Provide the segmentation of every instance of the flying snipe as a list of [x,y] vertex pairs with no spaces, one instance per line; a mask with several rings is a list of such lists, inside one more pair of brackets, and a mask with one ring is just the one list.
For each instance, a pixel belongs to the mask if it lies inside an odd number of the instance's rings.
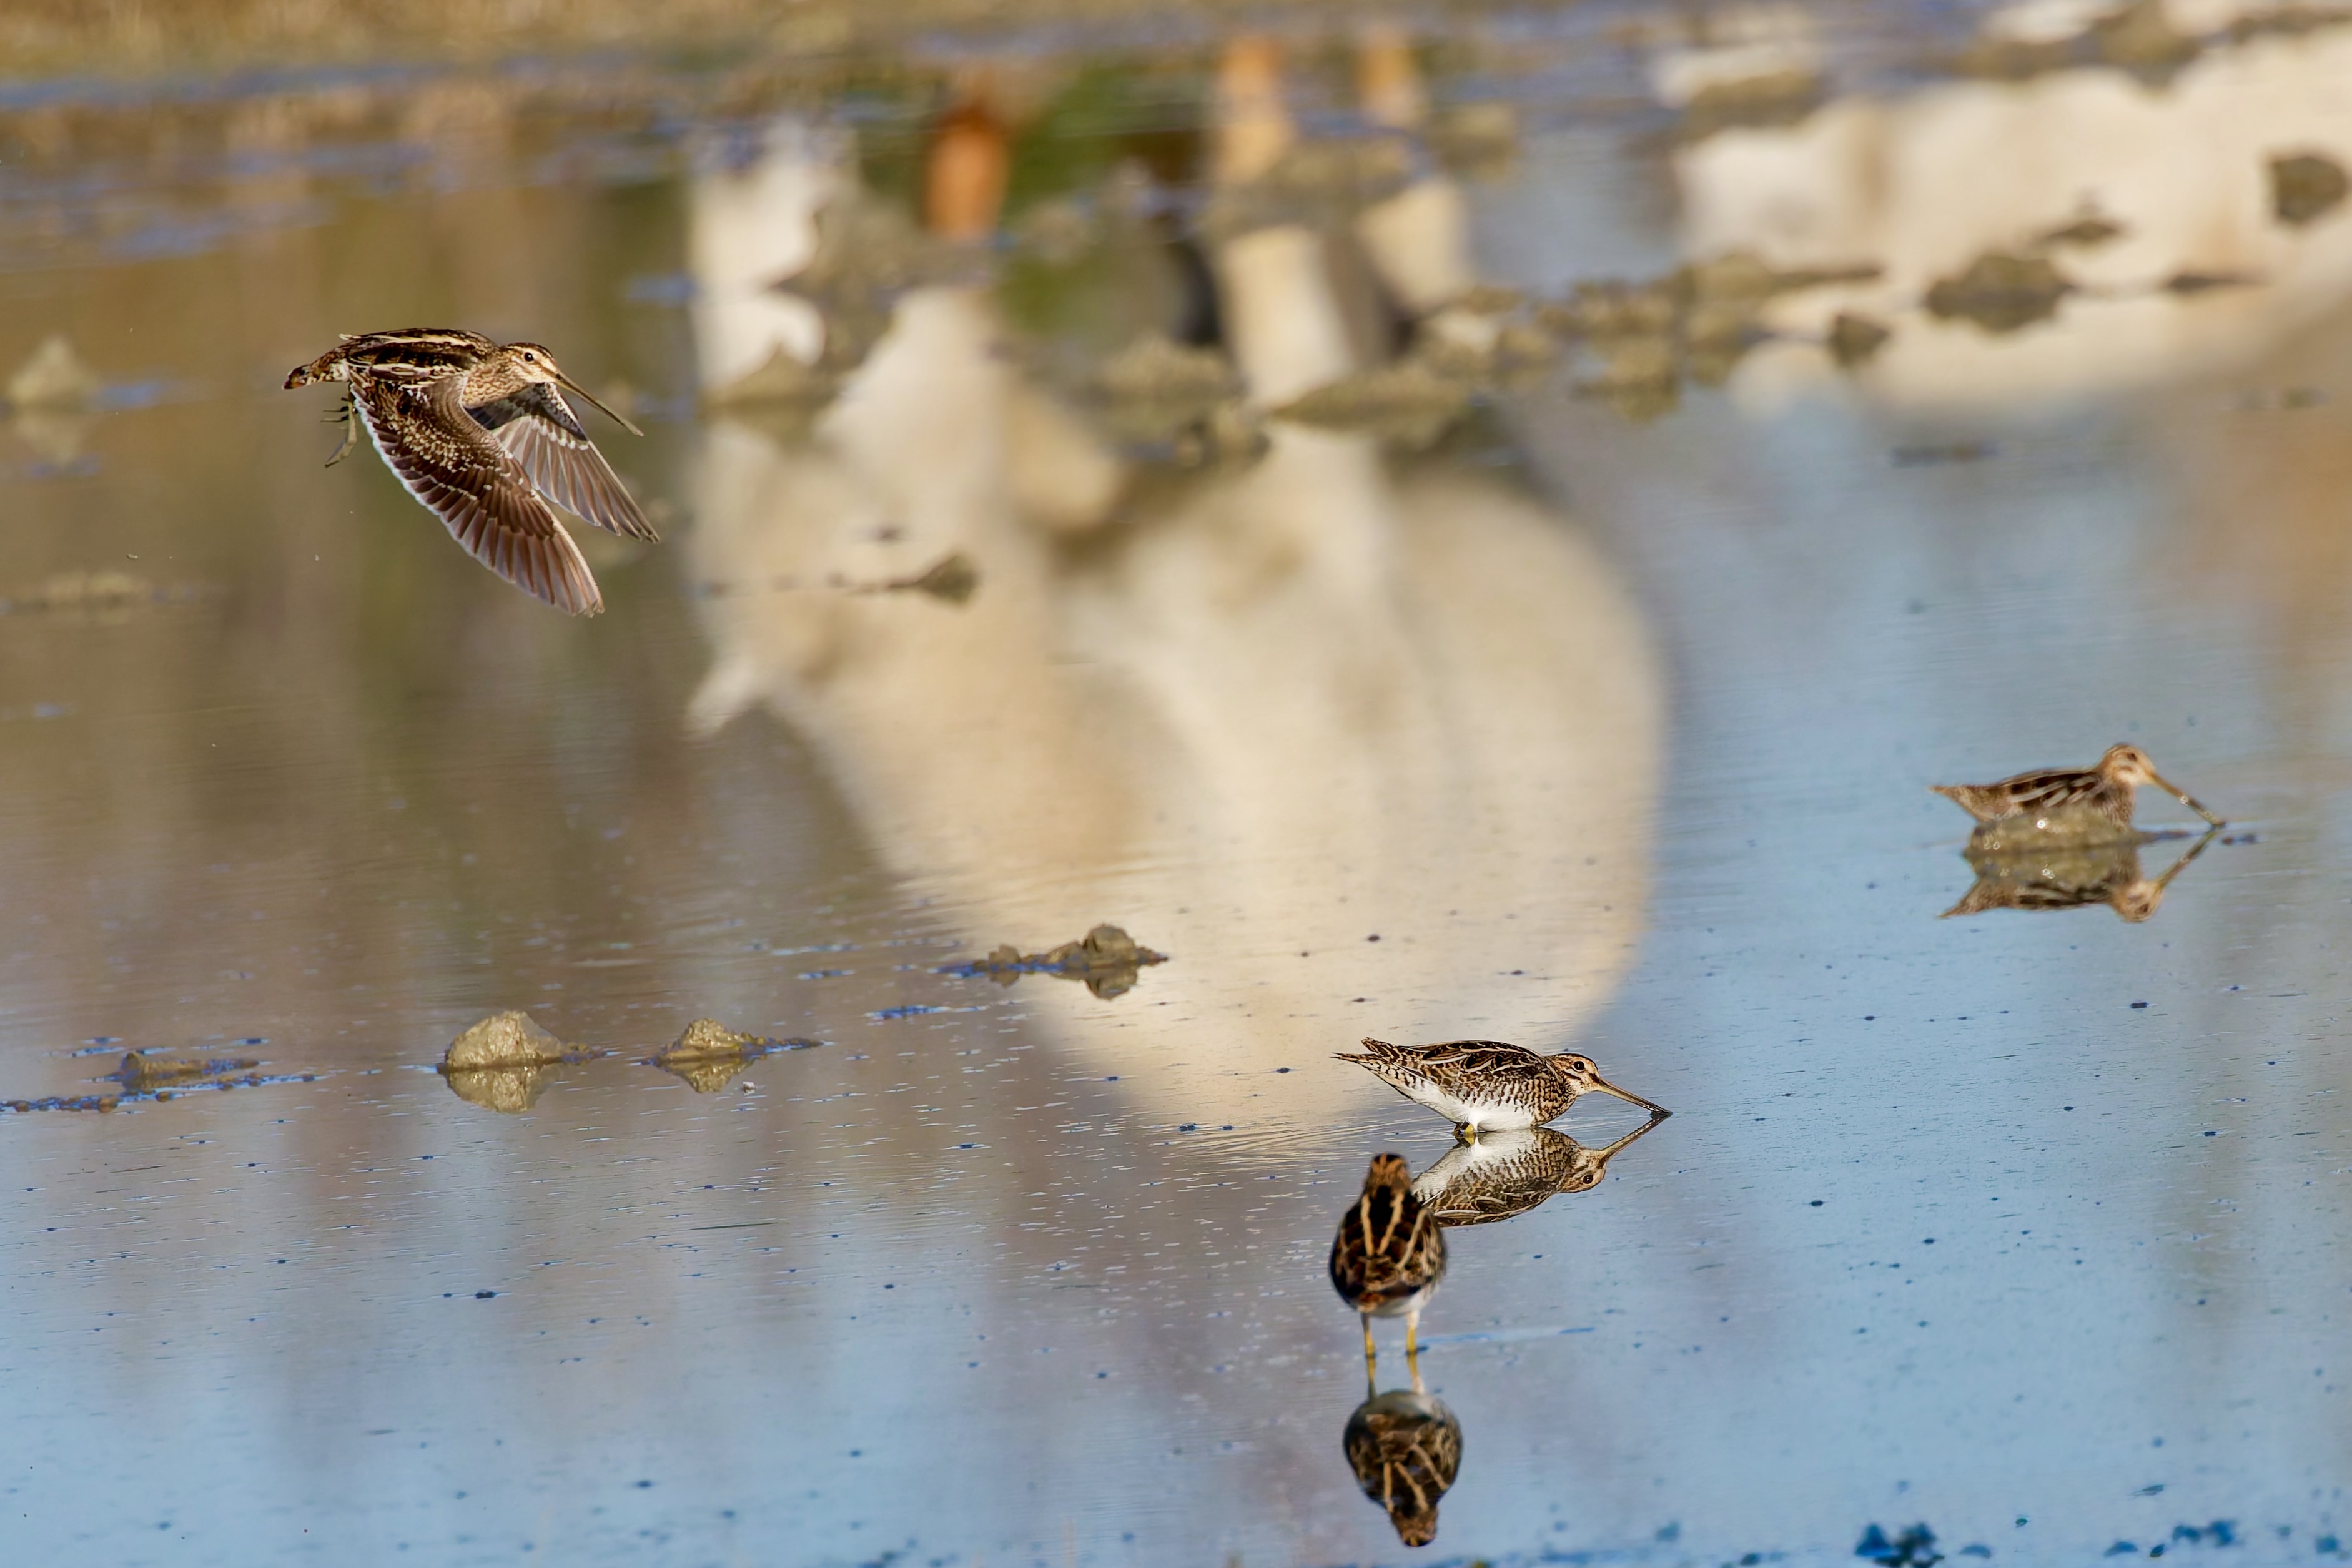
[[2046,769],[2026,772],[1987,785],[1931,786],[1931,789],[1954,800],[1980,822],[2006,822],[2012,819],[2031,819],[2033,828],[2051,831],[2092,829],[2118,834],[2131,830],[2136,788],[2150,784],[2171,794],[2211,825],[2226,825],[2199,801],[2158,775],[2145,754],[2134,745],[2119,744],[2110,747],[2091,769]]
[[1408,1363],[1417,1365],[1417,1328],[1419,1313],[1443,1277],[1447,1264],[1444,1239],[1433,1215],[1412,1194],[1408,1166],[1402,1156],[1389,1152],[1372,1158],[1359,1198],[1341,1219],[1328,1260],[1330,1281],[1341,1299],[1361,1314],[1369,1374],[1374,1354],[1370,1318],[1403,1315],[1406,1319]]
[[601,594],[585,562],[550,503],[610,531],[649,541],[658,537],[557,389],[567,389],[635,434],[643,434],[564,376],[546,349],[525,341],[502,345],[467,330],[419,329],[347,336],[338,347],[287,375],[288,389],[322,381],[343,382],[350,389],[339,415],[347,424],[346,438],[329,465],[341,460],[355,443],[354,417],[408,491],[436,514],[473,557],[520,589],[571,614],[593,614],[602,609]]
[[1423,1046],[1402,1046],[1365,1038],[1363,1053],[1336,1053],[1338,1060],[1360,1063],[1407,1098],[1437,1111],[1454,1123],[1458,1136],[1470,1137],[1482,1131],[1538,1125],[1559,1117],[1586,1092],[1602,1092],[1635,1104],[1657,1116],[1671,1114],[1663,1107],[1606,1082],[1590,1058],[1571,1052],[1548,1056],[1514,1045],[1492,1041],[1462,1041]]

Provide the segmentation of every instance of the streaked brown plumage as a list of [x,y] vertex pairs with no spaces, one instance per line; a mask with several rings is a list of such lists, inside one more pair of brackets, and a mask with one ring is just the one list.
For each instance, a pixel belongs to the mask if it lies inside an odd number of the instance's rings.
[[[343,419],[356,419],[398,478],[477,559],[529,593],[572,614],[595,613],[603,603],[593,578],[550,502],[608,530],[647,541],[659,537],[587,434],[558,388],[568,389],[635,434],[635,428],[571,382],[542,346],[528,343],[501,344],[463,329],[415,329],[346,337],[337,348],[288,374],[288,389],[329,380],[349,383]],[[331,463],[350,451],[352,434]]]
[[1986,785],[1931,786],[1932,790],[1951,799],[1979,821],[1988,822],[2027,817],[2036,828],[2084,836],[2126,833],[2132,828],[2135,789],[2143,784],[2161,788],[2214,826],[2226,825],[2200,803],[2157,773],[2146,755],[2133,745],[2120,744],[2110,747],[2092,769],[2036,769]]
[[1610,1159],[1658,1125],[1663,1117],[1654,1117],[1605,1147],[1589,1147],[1547,1126],[1497,1131],[1456,1145],[1413,1180],[1412,1191],[1441,1226],[1447,1228],[1498,1222],[1528,1212],[1556,1196],[1588,1191],[1603,1180]]
[[1372,1159],[1359,1197],[1340,1220],[1328,1260],[1329,1279],[1340,1298],[1361,1314],[1368,1366],[1373,1355],[1370,1318],[1402,1315],[1407,1321],[1408,1360],[1417,1358],[1417,1327],[1420,1312],[1444,1276],[1447,1259],[1444,1235],[1434,1218],[1412,1194],[1408,1166],[1401,1155],[1386,1152]]
[[1367,1038],[1362,1053],[1335,1053],[1338,1060],[1361,1064],[1406,1097],[1446,1115],[1465,1137],[1484,1131],[1537,1125],[1563,1114],[1582,1094],[1597,1092],[1622,1099],[1659,1116],[1669,1114],[1663,1107],[1606,1082],[1590,1058],[1570,1051],[1549,1057],[1516,1045],[1492,1041],[1460,1041],[1424,1046],[1402,1046]]
[[1942,917],[1970,915],[2001,908],[2042,912],[2105,904],[2127,923],[2145,922],[2158,910],[2167,887],[2223,830],[2214,826],[2156,880],[2143,876],[2137,837],[2087,843],[2061,841],[2037,852],[2010,845],[1996,849],[1981,846],[1974,835],[1965,853],[1977,881]]
[[1455,1481],[1461,1461],[1462,1434],[1459,1421],[1444,1405],[1418,1387],[1372,1396],[1350,1414],[1342,1441],[1347,1459],[1364,1493],[1385,1509],[1402,1545],[1423,1546],[1435,1539],[1439,1500]]

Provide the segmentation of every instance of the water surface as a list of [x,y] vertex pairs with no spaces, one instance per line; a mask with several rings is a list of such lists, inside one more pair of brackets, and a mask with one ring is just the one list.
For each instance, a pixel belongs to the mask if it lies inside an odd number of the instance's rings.
[[[0,119],[0,361],[61,336],[89,379],[12,388],[0,580],[0,1100],[9,1535],[40,1562],[1258,1563],[2022,1561],[2211,1553],[2250,1563],[2336,1561],[2347,1536],[2345,897],[2352,211],[2279,160],[2352,162],[2351,29],[2183,9],[2094,24],[2053,12],[1490,13],[1444,34],[974,33],[885,60],[571,56],[491,68],[27,91]],[[1454,1231],[1420,1369],[1461,1433],[1428,1550],[1405,1548],[1342,1452],[1366,1371],[1323,1257],[1373,1153],[1458,1161],[1446,1124],[1329,1056],[1364,1036],[1572,1048],[1675,1114],[1549,1203]],[[583,537],[608,612],[567,622],[467,560],[365,450],[330,470],[329,400],[277,384],[341,332],[442,322],[542,342],[648,433],[594,432],[669,536],[654,548]],[[2107,905],[1964,915],[1966,820],[1925,786],[2091,759],[2123,738],[2232,821],[2137,921]],[[494,1092],[434,1069],[461,1030],[524,1009],[570,1058]],[[964,970],[1003,945],[1041,955],[1107,923],[1167,957],[1107,982]],[[701,1018],[797,1048],[689,1080],[651,1059]],[[1596,1097],[1559,1130],[1600,1151],[1640,1117]],[[2161,875],[2187,837],[2148,842],[2114,884]],[[1376,1387],[1407,1382],[1387,1323]]]

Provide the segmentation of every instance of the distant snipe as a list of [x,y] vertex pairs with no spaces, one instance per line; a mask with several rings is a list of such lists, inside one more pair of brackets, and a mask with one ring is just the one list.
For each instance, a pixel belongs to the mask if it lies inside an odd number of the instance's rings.
[[1341,1219],[1328,1260],[1329,1278],[1339,1297],[1362,1315],[1368,1373],[1374,1354],[1370,1325],[1372,1316],[1405,1316],[1409,1363],[1417,1363],[1417,1326],[1420,1312],[1442,1279],[1446,1267],[1446,1244],[1434,1215],[1412,1195],[1409,1168],[1402,1156],[1391,1153],[1373,1157],[1359,1197]]
[[[560,506],[595,526],[646,541],[658,537],[557,389],[566,388],[636,434],[642,433],[565,377],[546,349],[529,343],[502,344],[458,329],[403,329],[354,336],[286,377],[288,389],[324,381],[346,382],[350,390],[340,418],[358,421],[400,481],[476,559],[523,591],[571,614],[593,614],[602,609],[601,594],[584,560],[549,503]],[[349,429],[330,466],[349,452],[357,434]]]
[[1571,1052],[1548,1056],[1514,1045],[1492,1041],[1462,1041],[1423,1046],[1402,1046],[1366,1038],[1362,1053],[1337,1053],[1337,1059],[1361,1064],[1406,1097],[1446,1115],[1464,1137],[1485,1131],[1538,1125],[1560,1116],[1584,1093],[1599,1092],[1626,1101],[1661,1117],[1669,1113],[1664,1108],[1606,1082],[1590,1058]]
[[2215,827],[2226,824],[2200,803],[2157,773],[2146,754],[2134,745],[2119,744],[2110,747],[2090,769],[2044,769],[2022,773],[1989,785],[1931,786],[1931,789],[1954,800],[1979,821],[1992,822],[2029,817],[2037,829],[2059,829],[2079,824],[2122,832],[2131,829],[2136,788],[2150,784],[2172,795]]

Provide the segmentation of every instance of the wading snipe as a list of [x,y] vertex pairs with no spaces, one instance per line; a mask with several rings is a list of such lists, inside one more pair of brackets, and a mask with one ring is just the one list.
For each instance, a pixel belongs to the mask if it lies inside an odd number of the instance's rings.
[[1571,1052],[1548,1056],[1517,1046],[1495,1041],[1462,1041],[1423,1046],[1402,1046],[1365,1038],[1363,1053],[1336,1053],[1337,1059],[1363,1065],[1407,1098],[1435,1110],[1454,1123],[1458,1135],[1468,1137],[1484,1131],[1537,1125],[1558,1118],[1586,1092],[1602,1092],[1625,1101],[1661,1117],[1669,1114],[1663,1107],[1606,1082],[1590,1058]]
[[546,349],[531,343],[501,344],[459,329],[403,329],[354,336],[286,377],[288,389],[324,381],[345,382],[349,389],[339,414],[347,433],[330,466],[348,454],[362,425],[393,472],[476,559],[526,592],[573,615],[600,612],[602,597],[588,567],[550,503],[611,531],[650,542],[659,537],[587,434],[559,389],[567,389],[635,434],[643,434],[564,376]]
[[1374,1316],[1407,1318],[1407,1362],[1417,1369],[1417,1327],[1420,1312],[1442,1279],[1447,1264],[1445,1240],[1433,1215],[1412,1194],[1408,1166],[1402,1156],[1390,1152],[1373,1157],[1359,1197],[1339,1223],[1328,1260],[1329,1278],[1339,1297],[1361,1314],[1369,1378],[1375,1357],[1370,1320]]
[[2049,830],[2081,824],[2121,833],[2131,829],[2136,788],[2149,784],[2165,790],[2215,827],[2226,824],[2200,803],[2157,773],[2146,755],[2135,746],[2121,743],[2110,747],[2092,769],[2036,769],[1986,785],[1932,786],[1933,791],[1948,797],[1982,823],[2030,817],[2035,828]]

